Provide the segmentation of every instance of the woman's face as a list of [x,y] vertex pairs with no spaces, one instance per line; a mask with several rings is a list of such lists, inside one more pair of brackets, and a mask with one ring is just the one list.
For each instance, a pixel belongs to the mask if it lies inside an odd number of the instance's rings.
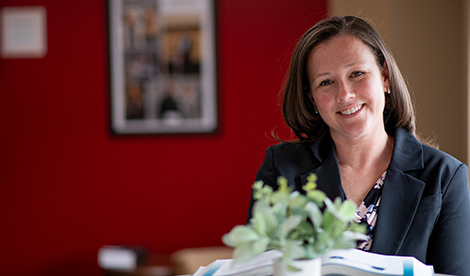
[[365,137],[371,137],[380,131],[384,131],[383,114],[385,103],[385,93],[389,86],[387,66],[382,71],[377,64],[375,57],[368,46],[359,39],[350,35],[338,35],[315,46],[308,59],[308,75],[311,93],[309,96],[325,123],[329,126],[332,137],[350,139]]

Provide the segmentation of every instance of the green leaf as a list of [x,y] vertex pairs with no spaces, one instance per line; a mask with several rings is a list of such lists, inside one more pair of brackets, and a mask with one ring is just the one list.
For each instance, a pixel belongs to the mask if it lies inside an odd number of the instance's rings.
[[263,187],[264,184],[262,180],[261,180],[254,182],[254,183],[252,187],[255,192],[260,191]]
[[267,237],[260,237],[260,238],[252,243],[252,250],[255,252],[259,252],[261,253],[267,250],[269,243],[269,238]]
[[303,218],[303,217],[298,215],[295,215],[288,217],[285,221],[281,223],[280,228],[280,238],[286,238],[288,234],[302,222]]
[[343,233],[343,238],[346,240],[356,241],[357,240],[367,240],[369,235],[363,234],[363,232],[346,231],[344,232]]
[[252,228],[244,225],[236,225],[230,232],[222,236],[222,241],[228,246],[236,247],[237,245],[241,244],[258,240],[260,238],[259,234],[255,232]]
[[311,202],[307,202],[306,207],[306,208],[309,213],[309,217],[313,224],[314,228],[317,228],[322,227],[323,222],[323,218],[322,213],[319,207],[315,204]]
[[366,225],[357,223],[358,222],[352,222],[354,223],[350,223],[347,230],[353,232],[362,233],[366,233]]
[[273,193],[271,199],[272,203],[275,204],[280,202],[287,201],[288,197],[288,193],[287,192],[277,191]]
[[353,221],[355,217],[355,213],[357,208],[355,204],[352,201],[346,200],[343,203],[339,197],[338,198],[337,197],[333,203],[329,198],[325,198],[325,204],[327,208],[327,211],[333,215],[335,217],[345,223]]
[[316,185],[316,182],[318,179],[317,175],[313,173],[312,173],[307,177],[307,181],[311,183],[315,183]]
[[326,209],[331,212],[332,210],[336,210],[336,207],[332,201],[327,197],[324,200],[325,206],[326,204]]
[[237,246],[233,252],[233,258],[235,263],[244,263],[253,260],[266,250],[267,249],[262,247],[263,243],[267,245],[267,238],[261,238],[259,242],[255,243],[247,243]]
[[355,219],[355,215],[357,210],[357,205],[353,202],[349,200],[345,200],[347,201],[344,201],[338,211],[343,222],[349,222]]
[[290,198],[289,204],[289,207],[294,208],[304,208],[302,207],[306,204],[307,200],[304,196],[301,196],[298,192],[297,195]]
[[292,260],[304,258],[306,256],[306,252],[303,246],[297,241],[287,240],[285,246],[283,259],[287,261],[288,264]]
[[[323,214],[323,228],[324,230],[328,230],[333,222],[335,218],[331,213],[331,209],[327,207]],[[326,204],[326,199],[325,202]]]
[[255,201],[253,208],[253,217],[252,221],[255,231],[261,235],[265,235],[270,236],[275,232],[279,224],[276,217],[271,211],[268,205],[261,201]]
[[323,207],[323,203],[326,197],[326,194],[323,192],[319,190],[314,190],[312,191],[308,191],[307,193],[307,197],[312,200],[321,207],[322,205]]
[[356,244],[356,242],[355,241],[347,240],[342,240],[340,239],[339,241],[338,239],[332,247],[334,249],[346,249],[353,248]]
[[318,254],[323,252],[317,252],[314,248],[314,247],[310,245],[311,246],[306,246],[304,247],[306,252],[304,253],[306,254],[305,258],[309,259],[313,259],[319,257],[320,254]]
[[285,218],[287,214],[287,207],[288,209],[287,202],[285,201],[280,201],[282,202],[275,203],[271,208],[272,213],[276,215],[279,219],[278,221],[285,219]]
[[255,200],[259,200],[263,199],[263,194],[262,190],[263,186],[263,181],[260,180],[255,182],[254,183],[252,187],[253,189],[253,197]]
[[277,183],[279,187],[278,190],[282,192],[290,192],[288,186],[288,181],[285,177],[281,176],[280,175],[277,179]]
[[298,238],[300,238],[303,240],[309,241],[309,240],[314,238],[315,231],[314,230],[312,225],[313,224],[308,221],[304,220],[293,230],[296,230],[292,232],[295,232]]

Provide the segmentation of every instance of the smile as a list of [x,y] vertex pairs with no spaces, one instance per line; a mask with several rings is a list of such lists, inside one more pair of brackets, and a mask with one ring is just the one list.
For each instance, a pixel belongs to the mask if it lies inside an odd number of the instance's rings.
[[339,112],[343,115],[350,115],[355,113],[360,110],[363,106],[364,105],[358,105],[360,106],[353,107],[346,110],[341,111]]

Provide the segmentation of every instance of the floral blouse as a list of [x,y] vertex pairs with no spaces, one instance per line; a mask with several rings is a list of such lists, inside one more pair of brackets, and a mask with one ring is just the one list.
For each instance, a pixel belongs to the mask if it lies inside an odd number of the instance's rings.
[[369,239],[358,241],[357,249],[365,250],[366,251],[370,250],[373,239],[374,231],[373,231],[376,223],[377,217],[377,211],[381,200],[382,190],[387,172],[386,170],[377,181],[373,188],[369,192],[357,210],[355,220],[360,224],[366,225],[366,234]]

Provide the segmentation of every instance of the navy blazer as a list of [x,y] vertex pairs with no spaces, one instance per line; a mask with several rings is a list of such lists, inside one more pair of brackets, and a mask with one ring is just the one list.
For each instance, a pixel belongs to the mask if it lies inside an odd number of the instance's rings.
[[[413,256],[423,262],[434,266],[435,272],[459,275],[470,275],[470,198],[468,176],[468,167],[450,155],[421,143],[408,131],[400,128],[395,130],[395,142],[392,157],[384,184],[372,246],[370,251],[390,255]],[[265,159],[255,178],[277,189],[276,178],[283,175],[295,190],[301,191],[308,175],[314,172],[318,177],[318,189],[324,191],[330,199],[341,197],[344,201],[346,197],[342,188],[340,175],[333,142],[328,132],[312,143],[282,143],[267,148]],[[248,220],[251,216],[253,198],[250,199]]]

